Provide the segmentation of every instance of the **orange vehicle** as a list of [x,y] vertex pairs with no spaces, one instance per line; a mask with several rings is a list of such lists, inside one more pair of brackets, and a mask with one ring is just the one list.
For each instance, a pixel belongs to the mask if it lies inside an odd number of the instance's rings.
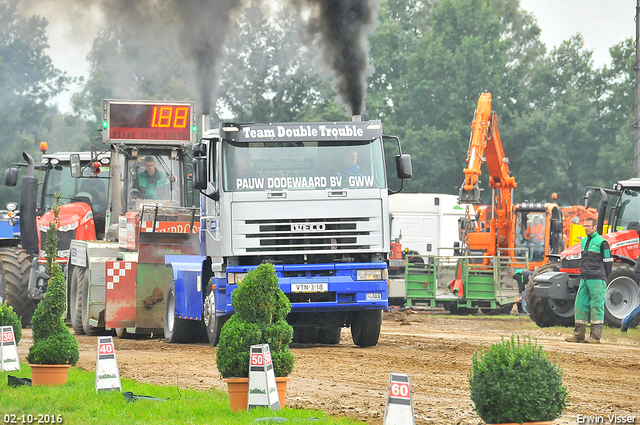
[[[530,270],[548,263],[550,256],[558,256],[564,246],[562,213],[560,207],[554,203],[535,203],[525,202],[517,205],[513,205],[513,195],[517,184],[509,169],[509,159],[505,155],[497,126],[497,116],[491,109],[491,93],[481,93],[472,126],[469,150],[467,157],[468,167],[464,168],[465,178],[459,192],[459,204],[482,204],[481,197],[480,179],[482,163],[486,163],[489,176],[489,185],[492,190],[491,204],[486,210],[485,227],[480,220],[477,226],[466,231],[463,239],[471,255],[510,257],[516,262],[527,263]],[[488,258],[482,263],[489,264]]]

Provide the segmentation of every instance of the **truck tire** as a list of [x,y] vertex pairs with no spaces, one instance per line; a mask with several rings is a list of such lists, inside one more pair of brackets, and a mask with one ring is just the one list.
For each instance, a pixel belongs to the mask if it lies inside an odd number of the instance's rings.
[[74,267],[71,275],[69,291],[69,312],[71,325],[75,332],[75,334],[82,335],[85,333],[82,323],[82,302],[84,275],[86,273],[86,269],[79,267]]
[[619,263],[615,264],[607,280],[607,289],[605,299],[605,324],[614,328],[620,328],[622,321],[635,307],[639,305],[638,284],[634,275],[632,266]]
[[175,317],[175,285],[173,275],[167,285],[165,300],[164,317],[164,340],[168,343],[190,343],[194,338],[196,330],[193,321]]
[[81,306],[82,326],[84,333],[88,336],[101,336],[107,334],[104,328],[91,325],[89,321],[89,305],[88,301],[89,295],[88,296],[89,288],[89,274],[87,268],[76,266],[73,271],[78,271],[77,282],[77,290],[81,295]]
[[215,291],[213,288],[213,277],[211,277],[207,285],[207,290],[205,299],[203,305],[203,320],[209,344],[215,347],[218,343],[222,326],[226,320],[222,317],[217,317],[216,312]]
[[21,317],[21,323],[23,328],[31,325],[31,319],[37,305],[37,301],[28,297],[28,287],[31,264],[29,255],[24,249],[15,247],[0,248],[0,255],[1,277],[2,281],[0,297],[11,306],[16,314]]
[[333,345],[339,344],[341,337],[341,326],[335,326],[333,327],[319,328],[317,336],[318,343],[322,344],[326,344]]
[[364,310],[355,313],[354,317],[351,324],[351,331],[353,343],[361,347],[375,346],[378,342],[382,320],[382,310]]
[[558,271],[558,263],[553,263],[540,268],[530,277],[529,282],[525,285],[526,292],[524,296],[526,303],[526,308],[529,313],[529,317],[540,327],[548,327],[557,326],[574,327],[574,300],[563,300],[543,298],[536,297],[533,290],[535,277],[540,274],[551,271]]

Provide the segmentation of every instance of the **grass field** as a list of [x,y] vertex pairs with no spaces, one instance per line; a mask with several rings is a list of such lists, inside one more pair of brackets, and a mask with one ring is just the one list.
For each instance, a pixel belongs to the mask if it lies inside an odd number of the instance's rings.
[[147,424],[266,424],[279,422],[279,418],[285,418],[287,423],[305,424],[312,423],[347,425],[359,423],[349,419],[337,419],[318,411],[293,409],[288,408],[278,411],[272,411],[268,409],[254,409],[250,411],[230,412],[227,393],[219,390],[199,391],[166,386],[157,386],[139,383],[128,379],[122,379],[123,392],[129,391],[135,394],[160,398],[164,401],[140,400],[136,402],[127,402],[122,393],[116,391],[95,393],[95,373],[77,368],[70,368],[67,385],[52,387],[8,387],[8,375],[24,378],[31,378],[31,373],[28,364],[21,364],[21,371],[0,372],[0,424],[14,423],[19,424],[39,423],[50,424]]

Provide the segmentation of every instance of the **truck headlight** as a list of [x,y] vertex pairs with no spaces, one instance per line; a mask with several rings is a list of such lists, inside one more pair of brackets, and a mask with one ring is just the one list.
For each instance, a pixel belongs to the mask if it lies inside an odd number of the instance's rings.
[[367,269],[365,270],[357,270],[356,277],[357,281],[376,280],[388,280],[388,274],[387,269]]
[[228,284],[238,284],[245,278],[247,274],[246,272],[240,273],[230,273],[232,272],[228,273]]

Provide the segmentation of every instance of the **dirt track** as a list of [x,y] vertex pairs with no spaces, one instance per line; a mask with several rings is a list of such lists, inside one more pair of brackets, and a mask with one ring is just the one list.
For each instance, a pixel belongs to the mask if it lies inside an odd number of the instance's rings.
[[[564,382],[570,390],[570,402],[566,413],[553,424],[576,424],[580,415],[600,415],[609,424],[607,415],[635,416],[635,424],[640,423],[640,328],[624,336],[617,330],[606,330],[600,346],[564,343],[567,332],[538,328],[527,318],[460,317],[443,315],[394,313],[385,315],[379,344],[375,347],[361,348],[354,346],[348,330],[343,330],[341,343],[336,346],[292,344],[296,362],[287,393],[287,406],[319,409],[340,416],[350,416],[372,424],[381,424],[385,406],[385,396],[390,372],[408,373],[411,377],[416,424],[445,424],[466,425],[483,423],[473,411],[469,395],[467,377],[472,355],[481,343],[485,345],[499,341],[502,335],[529,335],[559,360],[564,372]],[[226,388],[215,367],[215,348],[202,344],[189,345],[167,344],[161,339],[121,340],[115,338],[117,358],[122,376],[140,381],[160,384],[175,385],[178,373],[180,386],[198,389]],[[82,351],[78,366],[95,371],[96,353],[96,337],[77,336]],[[31,342],[31,330],[26,329],[19,348],[21,360],[25,358]]]

